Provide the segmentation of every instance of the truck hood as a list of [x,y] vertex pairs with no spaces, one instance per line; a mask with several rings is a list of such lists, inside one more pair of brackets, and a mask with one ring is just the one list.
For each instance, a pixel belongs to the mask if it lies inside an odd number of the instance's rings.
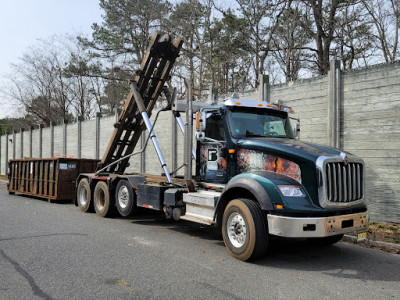
[[337,149],[327,147],[309,143],[306,143],[299,140],[293,139],[282,138],[260,137],[253,137],[251,138],[239,139],[237,143],[238,147],[246,149],[258,150],[273,153],[283,157],[298,158],[294,160],[305,161],[303,160],[315,162],[319,156],[336,156],[340,155],[341,151]]

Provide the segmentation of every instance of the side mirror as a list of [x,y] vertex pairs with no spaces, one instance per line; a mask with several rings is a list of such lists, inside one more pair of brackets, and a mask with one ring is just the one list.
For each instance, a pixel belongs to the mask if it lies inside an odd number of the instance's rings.
[[204,141],[205,137],[205,133],[202,131],[197,131],[196,134],[196,140],[200,141]]
[[203,141],[205,138],[206,120],[206,113],[203,111],[201,111],[196,113],[196,140],[201,141]]
[[296,123],[294,124],[293,133],[296,138],[298,138],[300,137],[300,123]]
[[204,132],[206,128],[206,112],[202,111],[201,111],[199,112],[198,112],[196,117],[197,119],[197,129],[198,131],[202,131]]

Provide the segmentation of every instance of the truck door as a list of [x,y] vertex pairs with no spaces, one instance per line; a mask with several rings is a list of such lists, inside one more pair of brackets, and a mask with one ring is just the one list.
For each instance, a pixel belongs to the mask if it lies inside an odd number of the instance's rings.
[[205,136],[204,140],[198,142],[198,149],[200,149],[200,156],[198,169],[198,173],[201,181],[212,183],[225,183],[227,179],[227,159],[226,142],[224,128],[222,118],[220,112],[209,112],[207,114],[206,121]]

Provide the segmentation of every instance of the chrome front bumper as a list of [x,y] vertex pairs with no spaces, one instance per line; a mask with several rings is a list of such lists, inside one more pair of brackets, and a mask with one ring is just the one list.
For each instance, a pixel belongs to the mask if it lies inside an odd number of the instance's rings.
[[367,230],[369,219],[369,212],[328,217],[306,218],[301,218],[272,215],[268,215],[268,220],[269,234],[285,237],[296,238],[300,238],[323,237],[348,233],[356,231],[359,232]]

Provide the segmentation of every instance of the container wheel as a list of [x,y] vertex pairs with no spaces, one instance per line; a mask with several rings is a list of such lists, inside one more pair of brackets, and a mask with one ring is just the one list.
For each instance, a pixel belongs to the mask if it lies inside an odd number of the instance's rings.
[[329,246],[334,244],[338,242],[342,239],[344,235],[343,234],[339,234],[339,235],[330,236],[321,238],[308,238],[307,240],[310,244],[318,246]]
[[265,216],[257,203],[247,199],[235,199],[228,203],[223,214],[222,225],[222,236],[229,253],[234,257],[240,260],[245,261],[255,258],[265,253],[268,247],[268,228]]
[[132,187],[128,180],[120,180],[117,185],[115,191],[115,204],[117,208],[117,209],[121,216],[125,217],[131,214],[131,212],[135,210],[136,204],[134,192]]
[[90,186],[88,180],[85,178],[81,180],[80,181],[77,188],[77,200],[79,208],[83,211],[86,212],[88,211],[91,205],[91,191]]
[[96,185],[94,191],[94,198],[93,196],[94,208],[95,210],[97,215],[101,217],[106,217],[110,214],[112,210],[110,198],[111,197],[107,183],[103,181],[99,181]]

